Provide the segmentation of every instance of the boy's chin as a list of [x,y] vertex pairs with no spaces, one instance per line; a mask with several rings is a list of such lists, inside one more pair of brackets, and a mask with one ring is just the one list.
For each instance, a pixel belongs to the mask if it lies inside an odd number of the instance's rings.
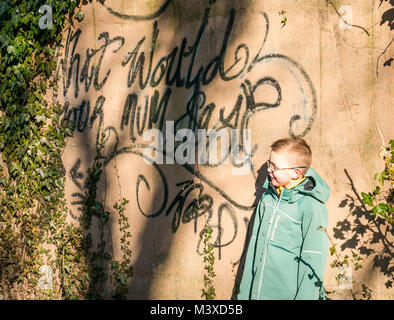
[[282,187],[280,186],[284,187],[284,185],[279,183],[279,182],[275,180],[270,178],[272,186],[274,186],[275,188]]

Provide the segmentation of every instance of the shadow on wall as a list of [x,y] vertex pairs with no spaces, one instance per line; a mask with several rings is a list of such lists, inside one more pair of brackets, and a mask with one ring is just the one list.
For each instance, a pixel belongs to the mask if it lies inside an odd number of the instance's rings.
[[[384,25],[387,21],[388,23],[388,28],[389,26],[390,30],[394,30],[394,8],[392,8],[387,10],[382,14],[380,25]],[[392,7],[394,7],[394,1],[392,0],[380,0],[379,8],[383,2],[383,1],[388,2],[390,3]]]
[[[90,143],[89,134],[94,134],[90,130],[94,121],[99,122],[97,138],[103,133],[107,134],[106,154],[103,160],[103,170],[114,159],[122,155],[127,157],[131,156],[134,159],[129,163],[134,163],[133,172],[133,180],[130,179],[129,183],[136,183],[137,195],[137,200],[134,195],[126,194],[122,195],[134,205],[136,200],[138,203],[138,186],[145,192],[150,192],[151,203],[144,203],[144,209],[149,208],[154,211],[157,210],[158,204],[154,202],[163,195],[163,189],[157,188],[153,190],[152,185],[157,184],[165,185],[163,206],[153,214],[147,211],[143,213],[141,207],[139,212],[129,212],[127,217],[131,217],[130,224],[133,228],[133,218],[137,216],[145,220],[143,229],[139,233],[140,235],[137,241],[139,245],[139,251],[138,256],[132,258],[136,261],[133,264],[134,273],[128,286],[129,287],[127,298],[132,299],[150,299],[152,296],[152,290],[157,273],[161,266],[164,265],[170,253],[173,239],[173,234],[178,229],[179,223],[194,222],[190,220],[197,220],[201,213],[201,207],[207,206],[205,202],[209,196],[205,196],[204,201],[198,202],[194,197],[195,193],[202,192],[202,187],[197,183],[199,180],[195,174],[199,169],[192,166],[180,176],[173,171],[170,166],[162,165],[155,167],[162,177],[153,182],[151,176],[149,181],[144,175],[144,166],[137,166],[136,156],[140,161],[142,154],[134,148],[134,141],[127,146],[120,146],[120,131],[111,126],[105,127],[101,127],[105,122],[103,121],[105,106],[111,103],[109,100],[105,101],[105,97],[101,96],[96,103],[94,114],[90,120],[90,126],[87,125],[89,114],[84,105],[79,108],[78,111],[70,111],[75,107],[70,105],[70,110],[64,111],[68,117],[80,117],[75,121],[81,123],[84,112],[87,112],[85,127],[77,130],[81,132],[87,129],[88,132],[84,132],[84,142],[86,147]],[[167,19],[169,14],[174,14],[179,21],[183,21],[185,13],[196,13],[188,9],[182,8],[182,0],[169,0],[158,2],[156,11],[152,8],[154,13],[145,17],[120,14],[110,7],[110,2],[101,0],[96,1],[101,3],[102,7],[93,0],[83,0],[82,5],[94,5],[101,10],[106,10],[116,19],[123,19],[125,23],[145,23],[151,27],[156,21],[159,30],[161,26],[161,20]],[[144,109],[147,113],[148,108],[146,103],[145,109],[139,105],[137,107],[137,99],[131,99],[143,95],[142,92],[134,95],[130,95],[130,102],[128,112],[124,112],[122,119],[121,130],[123,130],[123,126],[129,129],[134,123],[134,114],[137,108],[137,128],[140,137],[145,128],[145,124],[140,129],[140,111]],[[170,48],[177,48],[169,55],[167,59],[175,56],[178,50],[183,53],[185,58],[194,60],[193,52],[197,52],[197,44],[192,42],[199,38],[198,28],[190,35],[185,36],[180,49],[177,44],[165,43]],[[103,239],[105,242],[105,251],[111,251],[110,246],[111,236],[119,227],[113,219],[109,220],[108,231],[106,228],[104,238],[100,238],[100,230],[97,230],[97,222],[100,217],[95,217],[95,223],[93,226],[93,241],[95,245]],[[98,203],[99,199],[104,199],[104,204],[107,195],[114,193],[117,187],[108,183],[105,171],[100,175],[101,183],[101,188],[97,189],[96,206],[100,206]],[[107,299],[111,298],[112,286],[107,282],[105,286],[103,282],[91,287],[89,296],[94,298],[99,297]],[[214,0],[206,0],[201,2],[201,1],[188,2],[188,8],[191,7],[200,9],[200,15],[208,16],[207,8],[212,5],[211,16],[215,13],[214,6],[216,5]],[[165,120],[167,121],[171,120],[176,121],[180,114],[186,111],[194,128],[198,121],[196,114],[191,114],[185,105],[185,110],[167,110]],[[124,45],[132,49],[133,43],[132,39],[124,39],[120,37],[111,38],[107,32],[102,34],[108,44],[112,43],[116,44],[114,53]],[[110,261],[104,257],[98,256],[91,265],[92,269],[107,270],[111,270]],[[242,5],[242,9],[248,7],[250,3],[245,4],[240,0],[238,1],[228,1],[219,3],[221,12],[226,12],[230,17],[230,11],[234,5]],[[186,99],[186,95],[182,97],[184,86],[177,78],[176,85],[168,84],[171,88],[174,97],[179,100]],[[78,171],[81,161],[87,160],[90,156],[81,153],[79,159],[74,166],[74,180],[86,177],[88,175]],[[79,64],[79,58],[83,56],[83,53],[77,57],[73,55],[75,47],[73,47],[71,55],[75,57],[71,59],[68,79],[70,79],[73,71],[74,62]],[[256,204],[263,191],[261,190],[263,181],[261,178],[256,181]],[[243,25],[248,22],[241,15],[237,15],[237,28],[242,31]],[[152,111],[152,104],[150,109],[149,122],[152,118],[152,112],[157,114],[153,116],[157,118],[161,107],[165,108],[168,106],[163,107],[160,102],[159,110]],[[101,50],[106,51],[107,44],[98,50],[91,50],[89,58],[90,59]],[[187,208],[192,208],[196,209],[197,213],[187,215]],[[207,20],[203,23],[200,21],[196,21],[196,29],[200,25],[206,26],[208,22]],[[196,95],[201,88],[197,85],[188,92],[194,91]],[[74,45],[78,40],[80,30],[71,38],[75,40]],[[234,35],[229,42],[229,47],[232,41],[238,41]],[[148,49],[144,47],[141,51],[145,51],[145,55],[149,55]],[[80,196],[83,197],[82,182],[81,180]],[[206,33],[215,31],[212,28],[207,28]],[[138,90],[133,87],[128,83],[130,90]],[[192,84],[201,80],[192,79]],[[214,34],[212,38],[224,36]],[[143,64],[144,60],[138,60],[137,68],[140,62]],[[194,240],[198,243],[198,232]],[[142,122],[146,122],[146,115],[144,115]],[[187,55],[184,51],[185,47],[189,51]],[[208,61],[200,61],[201,66]],[[178,71],[177,69],[176,77],[181,76]],[[152,121],[158,126],[157,119]],[[203,271],[202,258],[201,260],[201,271]],[[204,214],[211,213],[207,209]],[[140,1],[141,6],[146,2]],[[97,69],[94,78],[98,75]],[[138,104],[143,104],[142,99]],[[78,72],[76,80],[78,84]],[[196,296],[201,295],[197,291]],[[101,84],[104,86],[104,79]],[[82,145],[81,149],[86,150]],[[154,60],[154,65],[158,62]],[[203,77],[199,73],[198,77]],[[111,207],[108,211],[113,211]],[[225,32],[230,33],[227,29]],[[206,60],[211,59],[209,56]],[[90,89],[89,93],[93,93]],[[135,105],[131,104],[135,101]],[[130,55],[130,58],[135,56]],[[168,104],[173,106],[173,103]],[[130,112],[133,107],[133,112]],[[182,170],[181,165],[179,169]]]
[[[147,300],[152,298],[152,289],[155,280],[158,276],[163,277],[163,274],[156,274],[164,264],[170,252],[173,239],[173,235],[168,224],[169,219],[164,216],[164,210],[163,206],[157,210],[146,219],[143,229],[138,240],[139,250],[138,256],[135,257],[133,265],[134,273],[131,279],[127,296],[128,299]],[[164,191],[157,187],[151,199],[161,199]],[[163,205],[166,206],[168,202],[167,188],[165,186]],[[166,174],[166,170],[164,166],[160,166],[164,175]],[[134,216],[142,214],[139,212],[134,212],[130,215]],[[170,185],[173,182],[171,178],[167,180]],[[154,217],[155,214],[160,215],[160,217]]]
[[361,256],[368,257],[373,254],[372,271],[376,269],[390,279],[385,284],[386,288],[392,288],[394,279],[394,229],[392,225],[388,224],[385,220],[371,214],[371,211],[367,209],[362,201],[359,193],[355,187],[352,179],[346,168],[344,171],[348,179],[353,195],[346,194],[346,198],[339,203],[340,208],[348,207],[350,214],[346,219],[339,221],[333,229],[334,233],[334,238],[344,241],[341,246],[341,250],[350,249],[357,250]]
[[[195,165],[190,165],[188,170],[180,177],[174,174],[168,166],[162,165],[161,170],[168,180],[168,203],[158,219],[148,219],[142,232],[139,241],[142,247],[134,265],[136,272],[130,283],[128,298],[135,299],[151,299],[154,285],[154,276],[166,276],[155,274],[161,265],[165,264],[170,252],[174,234],[177,230],[180,223],[194,223],[194,237],[191,241],[198,243],[199,237],[196,228],[197,220],[202,214],[212,216],[212,211],[208,209],[211,198],[208,194],[203,194],[203,186],[198,177],[199,168]],[[189,8],[199,9],[199,17],[205,15],[209,6],[212,6],[211,15],[215,14],[216,9],[229,15],[233,6],[242,5],[242,9],[246,9],[251,3],[240,1],[222,1],[217,4],[215,0],[197,1],[189,2],[186,8],[181,0],[169,0],[160,2],[172,12],[179,21],[185,21],[184,15],[190,16],[193,12]],[[192,43],[198,36],[198,27],[205,24],[199,18],[196,22],[196,29],[192,34],[185,36],[190,50],[196,45]],[[256,182],[256,203],[263,192],[262,185],[264,181],[259,171],[259,177]],[[202,126],[196,114],[191,114],[187,109],[190,127]],[[176,120],[180,113],[187,110],[168,110],[165,121]],[[237,29],[242,30],[247,22],[240,13],[237,17]],[[178,84],[172,87],[174,96],[182,96],[182,89],[177,91]],[[220,40],[223,35],[212,34],[206,35],[209,39]],[[155,18],[160,28],[160,20],[165,18],[165,14],[160,14]],[[198,96],[200,88],[197,84],[191,91]],[[237,41],[237,37],[231,37],[229,43]],[[215,32],[215,30],[208,28],[205,32]],[[201,257],[201,272],[203,272],[203,261]],[[198,63],[205,64],[204,58],[198,58],[204,60]],[[196,292],[196,297],[200,297],[200,292]],[[204,88],[208,88],[212,84],[207,84]],[[202,197],[197,199],[199,192]],[[174,295],[167,298],[173,299]],[[173,47],[169,43],[167,47]],[[170,226],[167,225],[170,220]],[[266,168],[262,170],[266,172]]]
[[[380,0],[380,2],[378,8],[380,8],[383,3],[383,2],[391,4],[391,8],[383,12],[381,19],[380,26],[385,26],[385,25],[387,21],[387,25],[390,30],[394,30],[394,0]],[[378,76],[379,60],[383,55],[384,57],[384,62],[382,63],[384,67],[391,67],[394,59],[392,55],[390,54],[389,47],[393,44],[394,40],[393,36],[387,46],[378,58],[377,63],[377,74]]]
[[257,172],[258,173],[257,178],[255,184],[255,194],[254,192],[255,199],[253,203],[254,210],[249,221],[248,222],[246,217],[244,222],[248,225],[244,245],[238,267],[234,285],[231,299],[233,300],[237,299],[237,295],[239,292],[240,282],[241,282],[246,260],[246,256],[250,240],[251,237],[256,210],[257,205],[262,195],[266,190],[262,187],[267,178],[267,169],[268,167],[266,162]]

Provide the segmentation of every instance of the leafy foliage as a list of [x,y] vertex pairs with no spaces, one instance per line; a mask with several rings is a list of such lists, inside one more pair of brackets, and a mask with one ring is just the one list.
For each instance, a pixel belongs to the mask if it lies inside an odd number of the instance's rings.
[[214,255],[213,246],[210,242],[212,237],[213,229],[207,225],[206,225],[200,233],[200,237],[203,241],[204,246],[203,251],[203,258],[205,274],[204,275],[204,286],[202,290],[202,294],[201,297],[205,297],[206,300],[213,300],[216,296],[216,292],[214,287],[214,283],[213,279],[216,275],[214,271],[214,265],[215,259]]
[[129,278],[133,276],[133,268],[131,264],[131,258],[132,252],[130,248],[130,241],[131,235],[129,231],[130,226],[127,218],[125,214],[124,215],[125,207],[129,202],[127,199],[123,198],[121,203],[115,203],[113,208],[117,210],[119,214],[119,221],[120,231],[122,232],[122,236],[120,240],[121,244],[121,252],[123,253],[121,261],[113,260],[111,263],[111,267],[113,275],[112,279],[115,289],[113,296],[118,299],[124,299],[126,294],[128,290],[128,286],[127,282]]
[[[35,298],[43,296],[35,290],[39,266],[46,260],[52,263],[53,268],[67,268],[69,264],[68,258],[79,244],[76,230],[65,222],[64,183],[64,175],[61,159],[61,152],[65,145],[64,130],[59,124],[60,106],[46,102],[47,87],[56,91],[56,79],[53,74],[56,66],[56,48],[61,42],[61,32],[77,6],[79,1],[47,1],[53,10],[53,23],[51,29],[40,29],[38,11],[42,1],[14,0],[5,0],[0,5],[1,28],[0,33],[0,150],[1,154],[0,181],[0,261],[1,286],[5,298]],[[61,289],[53,294],[56,299],[66,295],[69,277],[61,271],[57,273],[62,282]],[[50,255],[55,251],[56,258]],[[74,286],[75,279],[69,285]]]
[[[120,240],[121,246],[122,257],[121,261],[114,260],[108,250],[108,245],[106,241],[107,230],[109,230],[108,224],[110,220],[111,212],[106,210],[103,204],[97,201],[97,185],[101,177],[104,157],[102,156],[101,152],[104,147],[104,143],[99,143],[93,164],[88,170],[88,175],[85,184],[85,194],[83,202],[82,215],[80,219],[81,223],[81,233],[84,237],[84,254],[87,258],[88,264],[86,271],[86,275],[89,280],[89,287],[85,297],[89,299],[107,299],[109,296],[106,289],[112,284],[114,291],[111,296],[116,299],[125,299],[128,291],[128,280],[133,274],[133,269],[131,263],[131,258],[132,252],[130,248],[130,242],[131,234],[129,231],[130,226],[127,217],[124,212],[129,201],[123,197],[121,202],[114,204],[113,209],[117,210],[119,214],[119,226],[122,236]],[[91,230],[93,217],[97,219],[99,232],[99,239],[94,239]],[[105,131],[101,136],[101,140],[105,140]]]
[[287,21],[286,11],[285,10],[281,10],[279,13],[280,16],[282,16],[281,25],[282,23],[282,28],[286,25]]
[[[99,152],[85,182],[86,193],[80,227],[67,221],[67,210],[64,199],[65,174],[61,159],[66,137],[72,135],[73,123],[60,122],[61,106],[46,100],[46,95],[57,95],[56,59],[58,55],[62,37],[61,33],[68,23],[72,23],[75,11],[79,10],[75,18],[80,21],[83,17],[80,0],[61,1],[49,0],[44,3],[52,8],[52,28],[40,30],[39,23],[40,17],[39,10],[44,1],[22,0],[5,0],[0,3],[0,208],[0,293],[4,299],[73,299],[102,298],[102,285],[110,278],[104,265],[113,258],[107,253],[103,233],[104,227],[108,222],[110,214],[96,200],[98,182],[100,178],[102,164]],[[119,210],[123,258],[121,262],[111,261],[115,290],[114,297],[122,298],[128,289],[126,279],[131,276],[129,240],[128,223],[124,211],[127,200],[123,199],[122,203],[114,205],[114,209]],[[42,292],[37,286],[40,266],[45,263],[54,270],[54,288]],[[91,219],[95,216],[99,218],[101,229],[101,239],[96,250],[91,249],[94,244],[90,231]]]
[[[380,217],[380,223],[385,224],[389,230],[394,221],[393,210],[393,201],[394,195],[393,186],[394,180],[393,176],[394,170],[394,140],[390,140],[389,146],[382,145],[380,156],[384,162],[384,170],[380,173],[375,174],[375,178],[379,183],[372,192],[367,193],[361,192],[362,200],[357,193],[358,198],[362,204],[371,207],[370,211],[364,206],[365,211],[371,220],[378,219],[376,217]],[[342,271],[346,266],[355,270],[362,268],[361,263],[363,259],[358,252],[351,250],[351,258],[347,255],[343,256],[338,250],[330,237],[324,229],[319,228],[326,233],[332,245],[330,249],[331,256],[336,256],[330,267],[339,269],[336,279],[339,283],[343,275]],[[358,299],[361,294],[361,299],[371,299],[372,295],[372,291],[364,284],[362,284],[361,292],[356,292],[351,288],[351,293],[354,299]],[[356,229],[358,233],[367,231],[365,226],[359,225]],[[348,222],[341,225],[341,230],[350,230],[350,225]],[[376,233],[368,242],[373,243],[380,237]],[[390,251],[383,250],[382,253],[387,253],[388,260],[390,256]],[[344,200],[340,206],[342,207],[346,204],[348,200]],[[344,239],[339,232],[336,237]],[[364,255],[367,250],[364,246]],[[340,230],[334,229],[335,232]],[[352,180],[350,185],[353,185]]]
[[382,146],[382,150],[380,156],[383,160],[385,165],[384,170],[380,173],[375,174],[375,180],[379,180],[378,181],[380,185],[377,185],[373,191],[368,193],[362,192],[361,194],[363,203],[371,207],[371,214],[374,216],[378,215],[382,217],[390,224],[394,224],[394,210],[393,206],[394,196],[394,140],[391,138],[389,146]]
[[[347,278],[346,271],[354,269],[354,270],[358,270],[362,268],[361,261],[362,263],[363,259],[359,254],[352,250],[351,251],[351,258],[347,254],[343,256],[341,252],[339,251],[329,235],[325,227],[319,226],[317,229],[325,233],[330,241],[331,245],[329,249],[331,256],[335,256],[335,258],[331,264],[330,263],[331,268],[338,270],[335,278],[339,286],[343,280],[351,280]],[[351,282],[350,287],[350,292],[354,300],[359,300],[363,298],[369,300],[372,295],[372,291],[364,284],[362,284],[362,289],[361,293],[353,290],[353,285]],[[335,293],[334,292],[326,292],[329,294]],[[362,298],[358,298],[361,294]]]

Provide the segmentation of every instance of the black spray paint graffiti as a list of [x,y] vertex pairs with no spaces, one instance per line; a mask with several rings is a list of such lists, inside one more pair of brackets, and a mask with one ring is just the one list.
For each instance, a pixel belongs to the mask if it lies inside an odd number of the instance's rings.
[[[242,92],[238,95],[233,108],[227,117],[224,114],[226,107],[222,107],[219,111],[221,117],[217,123],[210,123],[213,113],[218,108],[214,102],[208,102],[202,87],[208,85],[218,76],[222,81],[227,82],[246,75],[257,65],[266,62],[277,62],[290,69],[293,76],[297,71],[303,80],[297,80],[304,96],[304,104],[308,103],[305,91],[308,91],[311,98],[311,114],[303,131],[298,134],[293,130],[295,122],[301,120],[302,116],[297,114],[292,116],[289,123],[289,135],[304,137],[312,127],[316,113],[317,107],[316,93],[310,78],[300,65],[289,57],[279,54],[260,55],[266,41],[269,29],[268,16],[264,14],[266,21],[266,32],[263,43],[254,59],[249,63],[250,50],[246,44],[239,44],[234,54],[234,63],[226,70],[224,66],[228,44],[235,18],[235,10],[231,10],[229,19],[220,52],[205,66],[196,67],[195,63],[197,55],[209,17],[210,9],[207,8],[195,40],[192,45],[188,44],[186,36],[182,41],[181,45],[174,48],[168,55],[157,58],[157,63],[153,68],[154,53],[159,31],[156,21],[153,25],[153,30],[148,61],[144,51],[139,52],[146,37],[143,37],[122,63],[123,67],[129,65],[127,86],[138,92],[146,88],[149,83],[152,89],[164,81],[166,87],[160,99],[160,91],[154,90],[152,97],[145,96],[145,107],[140,106],[138,98],[142,95],[135,93],[131,93],[127,96],[120,127],[122,131],[128,127],[131,141],[135,142],[143,133],[145,128],[151,129],[153,125],[160,118],[158,129],[163,131],[163,123],[172,92],[171,87],[193,89],[192,93],[186,103],[185,113],[175,120],[175,125],[178,130],[181,126],[192,130],[214,128],[218,129],[227,127],[240,130],[242,142],[243,129],[247,128],[250,120],[256,113],[278,107],[282,99],[282,91],[279,82],[271,77],[263,77],[253,83],[246,78],[241,85]],[[273,87],[277,95],[276,100],[272,103],[261,101],[256,101],[256,92],[264,86]],[[184,64],[184,58],[190,57],[188,66]],[[241,107],[245,100],[245,108],[241,116]],[[228,75],[234,69],[239,69],[234,74]],[[191,70],[198,69],[194,76]],[[188,70],[182,75],[181,70]],[[307,85],[305,90],[302,81]],[[245,52],[242,57],[239,52]]]
[[[81,164],[81,160],[79,158],[73,166],[69,173],[69,175],[73,183],[82,191],[83,187],[80,181],[83,177],[83,173],[79,170]],[[82,212],[82,208],[79,206],[83,204],[83,201],[85,197],[81,192],[73,192],[71,196],[78,199],[71,202],[71,205],[76,206],[78,205],[77,210]],[[74,215],[72,210],[70,208],[69,211],[70,215],[73,219],[78,220],[78,217]]]
[[[210,224],[214,216],[212,207],[214,203],[213,198],[209,195],[203,193],[204,188],[201,183],[195,183],[191,180],[184,181],[176,184],[177,187],[181,186],[182,188],[167,207],[169,189],[167,179],[163,171],[157,164],[152,164],[159,175],[162,184],[160,189],[163,193],[161,207],[155,212],[145,212],[140,201],[141,195],[144,189],[150,192],[150,185],[145,176],[141,174],[138,175],[136,186],[136,202],[141,214],[148,218],[156,218],[165,212],[165,216],[169,216],[173,214],[171,231],[174,233],[180,228],[180,221],[184,224],[194,221],[194,232],[197,233],[197,219],[203,215],[208,214],[206,223]],[[211,224],[211,227],[218,230],[217,236],[213,246],[219,250],[219,258],[221,258],[221,248],[230,245],[235,239],[238,232],[238,224],[236,215],[232,206],[228,203],[222,203],[219,207],[217,214],[217,224]],[[146,157],[140,152],[135,150],[138,146],[124,148],[106,156],[104,164],[106,166],[116,157],[121,154],[126,154],[135,155],[142,158]],[[81,160],[78,158],[69,173],[70,178],[79,189],[83,190],[80,180],[84,177],[80,170]],[[223,243],[222,239],[225,233],[222,222],[222,218],[225,213],[229,217],[233,226],[233,233],[230,241]],[[224,192],[215,186],[208,180],[205,180],[207,184],[213,186],[224,198],[237,207],[247,211],[253,208],[241,206],[234,201]],[[82,212],[82,207],[84,196],[81,192],[74,192],[71,197],[78,198],[71,203],[73,205],[78,205],[77,210]],[[192,192],[196,190],[200,192],[198,198]],[[71,218],[78,219],[70,209]],[[197,246],[197,252],[199,253],[200,241]],[[187,199],[188,197],[193,199]]]
[[[275,63],[287,69],[298,84],[303,98],[305,110],[309,106],[309,115],[294,114],[290,117],[289,135],[303,137],[312,129],[317,109],[317,102],[315,89],[307,73],[296,61],[284,55],[278,54],[262,54],[269,32],[269,22],[267,14],[262,15],[266,23],[265,34],[258,52],[253,56],[247,44],[242,43],[237,46],[230,66],[226,68],[224,62],[228,60],[228,44],[230,40],[236,14],[235,9],[231,10],[218,54],[204,65],[197,66],[199,48],[203,40],[210,15],[210,8],[207,7],[193,42],[189,42],[187,36],[165,56],[155,57],[156,45],[160,35],[158,21],[153,21],[149,52],[142,51],[146,38],[142,37],[120,64],[128,70],[126,86],[132,90],[126,97],[119,127],[121,131],[128,130],[131,145],[119,148],[118,130],[113,126],[103,127],[105,96],[99,95],[92,110],[89,100],[83,100],[77,107],[71,107],[67,95],[72,83],[75,99],[80,93],[80,84],[84,84],[85,93],[89,91],[92,83],[95,90],[102,90],[110,77],[110,69],[102,71],[101,66],[103,58],[108,56],[107,50],[110,46],[114,55],[125,45],[125,39],[119,36],[111,38],[107,32],[101,33],[97,40],[103,44],[97,49],[87,49],[84,62],[76,49],[82,30],[68,33],[64,57],[61,61],[59,70],[62,74],[63,84],[63,93],[66,98],[66,102],[63,108],[63,122],[73,121],[78,132],[92,129],[97,124],[96,148],[106,145],[105,165],[121,154],[128,154],[139,157],[145,156],[138,150],[147,146],[143,143],[137,143],[145,131],[155,127],[163,132],[167,112],[174,90],[190,89],[191,93],[185,104],[185,113],[175,120],[176,129],[185,128],[194,130],[214,128],[218,130],[226,128],[239,130],[242,144],[243,129],[247,129],[251,118],[257,114],[280,106],[282,101],[282,89],[278,80],[271,76],[265,76],[253,82],[247,77],[256,67],[265,63]],[[165,216],[172,216],[172,232],[176,232],[182,223],[194,221],[196,233],[197,219],[206,214],[211,226],[217,229],[217,237],[214,244],[218,249],[221,258],[221,248],[230,245],[235,239],[238,232],[238,223],[234,208],[246,211],[253,210],[252,206],[239,203],[233,199],[229,195],[195,167],[188,164],[182,165],[187,171],[217,192],[226,201],[220,204],[216,215],[213,214],[213,197],[203,193],[203,185],[189,180],[180,182],[175,185],[182,188],[172,201],[168,201],[168,181],[162,169],[153,163],[162,181],[163,199],[160,209],[152,213],[143,212],[140,202],[142,189],[151,190],[145,175],[139,174],[136,183],[136,199],[141,214],[148,218],[155,218],[165,212]],[[219,109],[215,103],[208,100],[204,90],[216,78],[226,83],[236,79],[242,79],[240,91],[230,111],[225,105]],[[165,11],[171,0],[167,0],[152,16],[119,16],[112,9],[106,8],[114,15],[124,19],[139,21],[153,20]],[[265,102],[256,99],[256,94],[264,85],[273,88],[276,93],[275,101]],[[81,180],[83,176],[79,170],[81,163],[79,158],[70,171],[70,177],[79,190],[83,189]],[[223,242],[225,231],[222,224],[224,214],[233,222],[233,233],[227,242]],[[301,132],[295,133],[294,124],[303,119],[306,125]],[[81,204],[82,194],[78,191],[71,196],[79,198],[71,203],[74,205]],[[211,121],[214,111],[219,113],[219,119],[215,124]],[[250,163],[258,146],[257,142],[253,147],[250,156]],[[151,95],[142,95],[143,89],[151,89]],[[199,199],[192,199],[194,190],[200,193]],[[164,83],[165,87],[161,92],[155,88]],[[91,59],[97,55],[99,61],[94,65]],[[217,224],[213,224],[213,216],[217,217]],[[209,166],[219,166],[222,161]],[[107,139],[99,140],[103,134]],[[109,146],[109,140],[116,141]]]
[[[123,45],[125,41],[123,37],[114,37],[113,39],[109,39],[109,34],[106,32],[101,33],[98,38],[99,41],[104,41],[102,45],[97,50],[88,48],[86,51],[85,61],[80,72],[80,67],[82,63],[80,54],[75,52],[82,30],[79,29],[74,32],[69,29],[65,49],[64,57],[60,62],[60,67],[58,71],[62,71],[63,87],[63,95],[66,97],[72,81],[74,89],[74,95],[77,99],[79,92],[79,82],[84,84],[85,92],[87,92],[93,82],[94,87],[96,91],[102,89],[109,77],[111,70],[107,70],[103,79],[100,81],[101,73],[101,67],[102,61],[106,53],[108,47],[115,43],[118,45],[111,53],[117,53]],[[99,53],[98,63],[95,65],[91,65],[93,58]]]
[[[213,216],[213,198],[209,195],[204,193],[204,188],[202,184],[190,180],[182,181],[175,185],[182,188],[167,207],[168,199],[168,182],[162,170],[157,164],[153,164],[160,177],[162,184],[161,190],[163,191],[163,201],[160,208],[155,212],[144,212],[140,202],[141,182],[149,192],[150,186],[145,176],[141,174],[138,175],[136,189],[136,196],[138,208],[143,215],[148,218],[155,218],[159,216],[165,211],[165,217],[173,214],[171,230],[174,234],[180,226],[181,221],[184,225],[194,220],[194,232],[197,233],[197,221],[199,217],[208,214],[207,218],[207,222],[213,228],[218,230],[217,237],[214,242],[213,246],[219,250],[219,260],[221,257],[221,248],[230,245],[235,239],[238,232],[238,224],[236,215],[232,206],[228,203],[223,203],[219,206],[217,215],[217,224],[211,224]],[[225,233],[222,222],[225,214],[230,218],[233,228],[232,238],[224,244],[222,240]],[[144,158],[143,154],[130,148],[122,150],[119,154],[127,153]],[[114,154],[112,158],[106,158],[105,165],[117,156]],[[199,250],[201,242],[197,243],[197,252],[201,254]],[[226,198],[233,202],[230,198],[219,189],[219,193],[222,192]],[[197,196],[192,192],[196,190],[200,193]]]
[[134,14],[136,15],[131,15],[120,13],[105,4],[104,2],[102,3],[105,8],[107,8],[108,12],[117,17],[122,19],[138,21],[144,21],[156,19],[158,17],[165,11],[172,1],[173,0],[166,0],[163,4],[158,7],[157,10],[152,13],[148,15],[140,15]]

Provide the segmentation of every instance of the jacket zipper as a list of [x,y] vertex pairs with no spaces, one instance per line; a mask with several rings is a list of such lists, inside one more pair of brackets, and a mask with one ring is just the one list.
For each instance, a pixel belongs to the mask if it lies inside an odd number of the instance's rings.
[[259,283],[258,292],[257,296],[260,296],[260,294],[262,283],[264,271],[266,260],[268,245],[268,241],[272,225],[272,221],[275,215],[275,213],[279,205],[283,192],[282,192],[279,197],[278,201],[273,211],[269,224],[270,225],[268,231],[266,245],[264,254],[263,263],[260,279]]
[[275,234],[279,219],[281,217],[278,213],[278,215],[276,219],[274,227],[271,238],[271,240],[272,242],[274,238],[274,234]]

